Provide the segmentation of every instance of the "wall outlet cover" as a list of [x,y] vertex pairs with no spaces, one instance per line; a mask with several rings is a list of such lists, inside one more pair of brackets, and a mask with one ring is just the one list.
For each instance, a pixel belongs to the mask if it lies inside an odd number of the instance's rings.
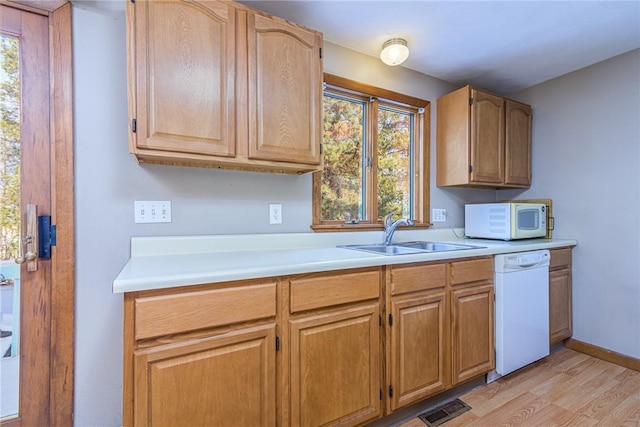
[[280,204],[269,204],[269,224],[282,224],[282,205]]

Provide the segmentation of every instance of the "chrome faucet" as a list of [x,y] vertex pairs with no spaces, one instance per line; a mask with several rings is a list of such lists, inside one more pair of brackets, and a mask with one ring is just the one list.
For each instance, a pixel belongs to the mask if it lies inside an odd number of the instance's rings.
[[393,235],[398,226],[402,225],[413,226],[414,222],[408,218],[404,218],[397,220],[394,222],[392,218],[395,213],[396,212],[392,212],[385,217],[384,222],[384,230],[385,234],[384,241],[384,245],[390,245],[393,237]]

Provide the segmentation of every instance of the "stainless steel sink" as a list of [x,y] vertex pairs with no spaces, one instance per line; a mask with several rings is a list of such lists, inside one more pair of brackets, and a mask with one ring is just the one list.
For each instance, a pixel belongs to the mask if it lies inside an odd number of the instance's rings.
[[360,245],[341,245],[337,247],[343,248],[363,251],[370,252],[378,254],[387,255],[393,255],[414,254],[426,252],[423,250],[417,249],[395,245],[373,244],[362,244]]
[[425,241],[415,241],[411,242],[407,242],[394,244],[401,247],[416,249],[424,251],[433,252],[474,249],[484,248],[480,246],[465,245],[461,244],[454,244],[437,242]]
[[343,245],[337,246],[343,248],[363,251],[385,255],[402,255],[422,253],[462,250],[481,248],[481,246],[477,246],[458,244],[454,244],[426,241],[413,241],[388,245],[380,244],[369,244]]

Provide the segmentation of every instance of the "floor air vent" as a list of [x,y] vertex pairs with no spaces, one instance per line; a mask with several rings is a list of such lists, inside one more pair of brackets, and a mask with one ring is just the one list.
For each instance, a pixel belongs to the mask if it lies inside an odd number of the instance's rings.
[[428,427],[436,427],[457,416],[471,409],[472,408],[459,399],[455,399],[418,416]]

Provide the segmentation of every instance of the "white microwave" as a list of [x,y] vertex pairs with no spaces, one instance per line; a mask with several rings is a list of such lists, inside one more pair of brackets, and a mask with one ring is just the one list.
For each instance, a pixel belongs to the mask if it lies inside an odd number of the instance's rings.
[[465,204],[465,236],[472,238],[481,238],[507,240],[543,237],[547,234],[547,214],[545,204],[529,203],[492,203],[488,204]]

